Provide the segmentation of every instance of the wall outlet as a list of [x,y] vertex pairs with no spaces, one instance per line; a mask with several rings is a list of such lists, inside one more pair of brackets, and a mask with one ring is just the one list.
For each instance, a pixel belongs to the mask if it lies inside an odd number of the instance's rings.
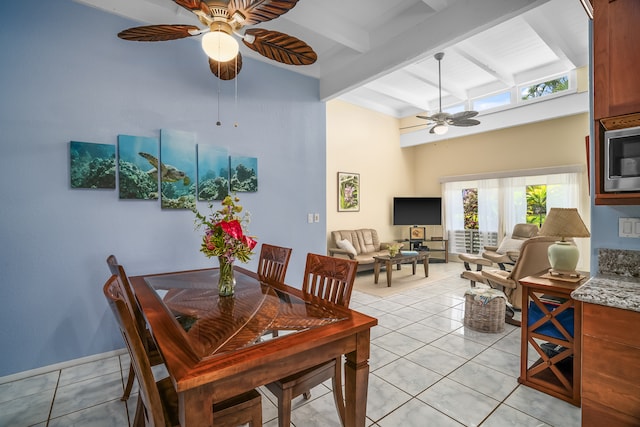
[[314,217],[315,216],[311,213],[308,213],[307,220],[308,223],[313,223]]
[[640,238],[640,218],[619,218],[619,237]]
[[315,213],[313,218],[315,223],[319,223],[320,221],[320,215],[319,213]]

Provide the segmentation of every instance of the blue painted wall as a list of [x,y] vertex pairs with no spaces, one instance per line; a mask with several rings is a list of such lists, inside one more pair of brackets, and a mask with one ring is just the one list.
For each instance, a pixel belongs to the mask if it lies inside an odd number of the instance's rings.
[[[220,115],[223,126],[215,126],[218,113],[218,81],[210,72],[198,42],[191,40],[151,43],[126,42],[115,37],[119,31],[140,24],[67,0],[38,2],[0,2],[0,193],[0,376],[124,347],[100,289],[109,275],[104,258],[114,252],[131,275],[216,265],[199,252],[200,233],[194,230],[192,212],[161,210],[158,201],[120,201],[116,190],[71,190],[69,182],[69,140],[114,144],[118,134],[158,136],[161,128],[194,131],[198,143],[227,147],[230,153],[258,158],[259,192],[241,194],[243,204],[253,214],[249,230],[261,241],[293,247],[287,282],[300,284],[307,252],[326,253],[326,231],[324,223],[306,224],[307,213],[325,213],[325,104],[319,101],[319,81],[247,57],[238,80],[238,106],[235,110],[234,83],[221,84]],[[255,270],[257,254],[248,266]]]
[[591,213],[591,248],[592,252],[591,257],[591,273],[594,274],[598,271],[598,266],[597,261],[598,249],[620,249],[640,251],[640,239],[636,238],[627,238],[619,237],[619,218],[640,218],[640,206],[593,206]]

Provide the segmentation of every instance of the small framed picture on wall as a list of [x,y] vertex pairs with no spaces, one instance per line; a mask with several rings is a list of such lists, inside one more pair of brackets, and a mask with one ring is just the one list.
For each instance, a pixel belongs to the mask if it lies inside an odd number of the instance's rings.
[[360,210],[360,176],[358,173],[338,172],[338,180],[337,178],[338,186],[338,212],[354,212]]

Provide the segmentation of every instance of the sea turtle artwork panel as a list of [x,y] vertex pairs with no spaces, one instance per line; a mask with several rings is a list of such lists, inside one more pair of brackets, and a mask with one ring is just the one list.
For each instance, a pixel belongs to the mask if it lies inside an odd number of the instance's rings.
[[258,192],[258,159],[254,157],[230,156],[230,192]]
[[198,195],[198,200],[202,201],[223,200],[229,193],[229,154],[226,148],[210,145],[198,144],[197,149],[198,183],[197,187]]
[[160,160],[148,154],[144,156],[152,167],[152,173],[156,175],[160,181],[161,195],[161,208],[166,209],[187,209],[191,210],[195,208],[196,188],[196,138],[194,132],[161,129],[160,136]]
[[74,141],[70,141],[69,147],[70,159],[70,188],[105,189],[116,189],[116,170],[115,145]]
[[119,199],[158,200],[158,178],[157,169],[159,153],[159,138],[127,135],[118,135],[118,177]]

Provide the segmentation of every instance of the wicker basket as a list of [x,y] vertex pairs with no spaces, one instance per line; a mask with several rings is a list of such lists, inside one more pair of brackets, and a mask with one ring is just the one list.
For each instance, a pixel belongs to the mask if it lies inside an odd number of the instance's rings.
[[465,295],[465,305],[464,326],[478,332],[499,333],[504,331],[506,298],[498,296],[493,298],[486,302],[477,297],[477,292],[470,290]]

